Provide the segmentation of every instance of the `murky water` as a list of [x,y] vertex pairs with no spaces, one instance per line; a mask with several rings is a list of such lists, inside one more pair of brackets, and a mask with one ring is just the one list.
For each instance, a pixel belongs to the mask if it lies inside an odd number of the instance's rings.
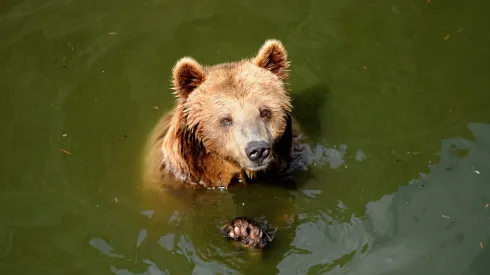
[[[0,159],[0,274],[217,274],[487,274],[490,264],[490,199],[490,25],[488,1],[423,1],[214,1],[48,1],[0,1],[0,112],[2,153]],[[296,175],[298,190],[258,185],[232,191],[185,192],[178,201],[150,201],[139,192],[141,153],[146,136],[156,121],[173,103],[169,81],[171,67],[177,59],[188,54],[206,65],[252,56],[267,37],[283,40],[292,61],[290,87],[297,118],[311,142],[307,167]],[[262,255],[234,247],[220,236],[218,226],[238,215],[273,217],[291,208],[297,208],[301,217],[281,227],[275,240]]]

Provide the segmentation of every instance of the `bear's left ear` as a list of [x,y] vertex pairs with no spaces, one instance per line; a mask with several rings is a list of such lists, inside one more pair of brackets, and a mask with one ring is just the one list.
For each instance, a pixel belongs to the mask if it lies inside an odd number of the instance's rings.
[[289,63],[287,60],[287,53],[284,47],[281,42],[277,40],[272,39],[266,41],[260,49],[257,55],[253,60],[256,65],[260,67],[270,71],[279,77],[283,81],[288,78],[288,74],[286,69],[289,67]]
[[177,96],[185,100],[191,92],[204,82],[205,78],[205,73],[202,67],[198,62],[193,59],[189,57],[184,57],[177,61],[173,69],[173,80],[172,78],[173,88]]

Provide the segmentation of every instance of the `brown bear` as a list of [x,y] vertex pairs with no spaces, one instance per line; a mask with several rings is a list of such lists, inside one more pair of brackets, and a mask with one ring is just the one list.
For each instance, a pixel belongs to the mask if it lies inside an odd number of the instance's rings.
[[161,119],[155,127],[148,142],[146,164],[147,180],[159,183],[178,182],[193,186],[212,187],[227,187],[236,180],[243,181],[257,178],[261,175],[278,175],[287,167],[291,160],[293,133],[291,116],[292,106],[290,97],[284,85],[288,77],[288,66],[287,53],[281,42],[276,40],[267,40],[254,58],[211,66],[203,66],[190,57],[185,57],[177,61],[173,69],[173,77],[172,82],[177,101],[173,109]]

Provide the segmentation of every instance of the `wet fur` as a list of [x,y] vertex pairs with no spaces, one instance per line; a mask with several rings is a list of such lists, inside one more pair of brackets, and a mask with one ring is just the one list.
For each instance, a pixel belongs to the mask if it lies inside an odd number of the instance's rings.
[[[173,70],[173,83],[177,101],[176,106],[158,122],[150,136],[146,147],[145,174],[146,180],[158,185],[170,182],[197,187],[211,187],[222,186],[227,187],[236,180],[248,181],[265,176],[272,176],[280,174],[286,168],[291,160],[291,152],[293,144],[293,131],[291,113],[292,108],[289,96],[284,88],[284,94],[277,98],[277,106],[281,106],[284,117],[278,125],[274,125],[274,133],[280,133],[274,143],[272,153],[273,161],[264,171],[252,171],[242,168],[237,161],[229,157],[224,157],[218,153],[220,144],[205,147],[206,138],[202,123],[207,123],[206,117],[198,116],[194,117],[190,115],[191,109],[199,107],[204,109],[198,96],[195,103],[190,103],[189,95],[201,85],[209,85],[201,89],[213,90],[212,83],[205,82],[207,75],[214,73],[214,78],[226,81],[233,78],[236,73],[245,74],[245,80],[262,81],[263,85],[268,85],[269,79],[273,80],[270,89],[279,89],[277,78],[281,81],[287,80],[287,54],[281,43],[274,40],[269,40],[264,44],[255,58],[231,63],[221,64],[209,67],[203,67],[191,58],[186,57],[178,61]],[[245,69],[253,64],[267,70],[270,74],[260,72],[260,74]],[[229,81],[225,87],[241,86],[246,84]],[[237,96],[247,97],[247,94]],[[205,114],[210,116],[214,114]]]

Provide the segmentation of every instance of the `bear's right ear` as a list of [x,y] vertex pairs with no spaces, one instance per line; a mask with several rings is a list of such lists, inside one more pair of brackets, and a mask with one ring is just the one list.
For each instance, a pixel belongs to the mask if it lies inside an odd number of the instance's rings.
[[176,95],[180,98],[186,99],[191,92],[204,82],[205,78],[205,73],[202,67],[198,62],[193,59],[189,57],[184,57],[177,61],[173,69],[173,77],[172,81],[174,90]]

